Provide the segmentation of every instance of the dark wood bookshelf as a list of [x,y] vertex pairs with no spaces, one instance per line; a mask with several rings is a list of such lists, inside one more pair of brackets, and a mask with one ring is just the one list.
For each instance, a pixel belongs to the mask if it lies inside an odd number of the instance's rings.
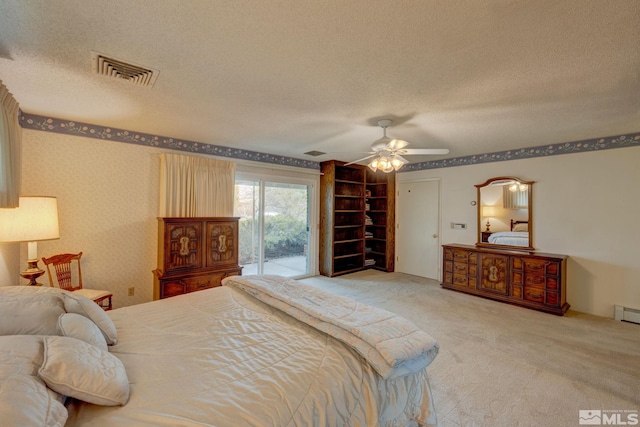
[[[338,161],[321,162],[321,187],[320,191],[321,203],[320,228],[320,274],[331,277],[371,268],[387,271],[394,271],[395,221],[395,173],[387,174],[380,172],[374,173],[365,166],[359,165],[347,165]],[[374,224],[366,224],[366,216],[370,217]]]

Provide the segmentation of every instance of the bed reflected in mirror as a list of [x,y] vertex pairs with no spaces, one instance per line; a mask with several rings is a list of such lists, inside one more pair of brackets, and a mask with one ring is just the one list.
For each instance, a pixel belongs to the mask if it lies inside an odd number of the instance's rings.
[[516,249],[533,250],[532,233],[532,191],[533,181],[524,181],[516,177],[496,177],[488,179],[485,183],[474,185],[477,189],[477,203],[478,233],[477,246],[499,247]]

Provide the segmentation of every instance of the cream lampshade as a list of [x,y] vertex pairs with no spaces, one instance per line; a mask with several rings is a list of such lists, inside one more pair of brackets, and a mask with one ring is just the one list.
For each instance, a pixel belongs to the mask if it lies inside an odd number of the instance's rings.
[[482,216],[487,219],[486,227],[486,231],[489,232],[490,230],[490,224],[489,219],[496,216],[497,212],[497,210],[495,206],[486,205],[482,207]]
[[59,232],[57,202],[56,197],[19,197],[19,208],[0,209],[0,243],[28,242],[28,268],[20,274],[23,277],[30,280],[30,285],[37,285],[36,279],[45,272],[37,266],[37,241],[52,240],[59,238]]

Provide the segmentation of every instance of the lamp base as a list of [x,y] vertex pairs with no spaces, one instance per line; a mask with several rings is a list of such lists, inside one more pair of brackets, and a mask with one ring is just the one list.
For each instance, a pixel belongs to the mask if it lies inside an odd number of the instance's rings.
[[28,268],[20,273],[21,277],[29,280],[28,286],[42,286],[42,284],[37,282],[36,279],[43,275],[45,271],[40,269],[37,264],[37,259],[33,260],[27,260]]

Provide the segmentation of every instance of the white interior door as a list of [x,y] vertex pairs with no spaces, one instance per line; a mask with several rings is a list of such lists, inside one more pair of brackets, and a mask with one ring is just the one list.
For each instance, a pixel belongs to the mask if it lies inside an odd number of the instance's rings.
[[433,279],[439,279],[440,262],[439,257],[440,252],[439,187],[439,181],[432,180],[428,181],[399,182],[398,186],[396,226],[396,271]]

